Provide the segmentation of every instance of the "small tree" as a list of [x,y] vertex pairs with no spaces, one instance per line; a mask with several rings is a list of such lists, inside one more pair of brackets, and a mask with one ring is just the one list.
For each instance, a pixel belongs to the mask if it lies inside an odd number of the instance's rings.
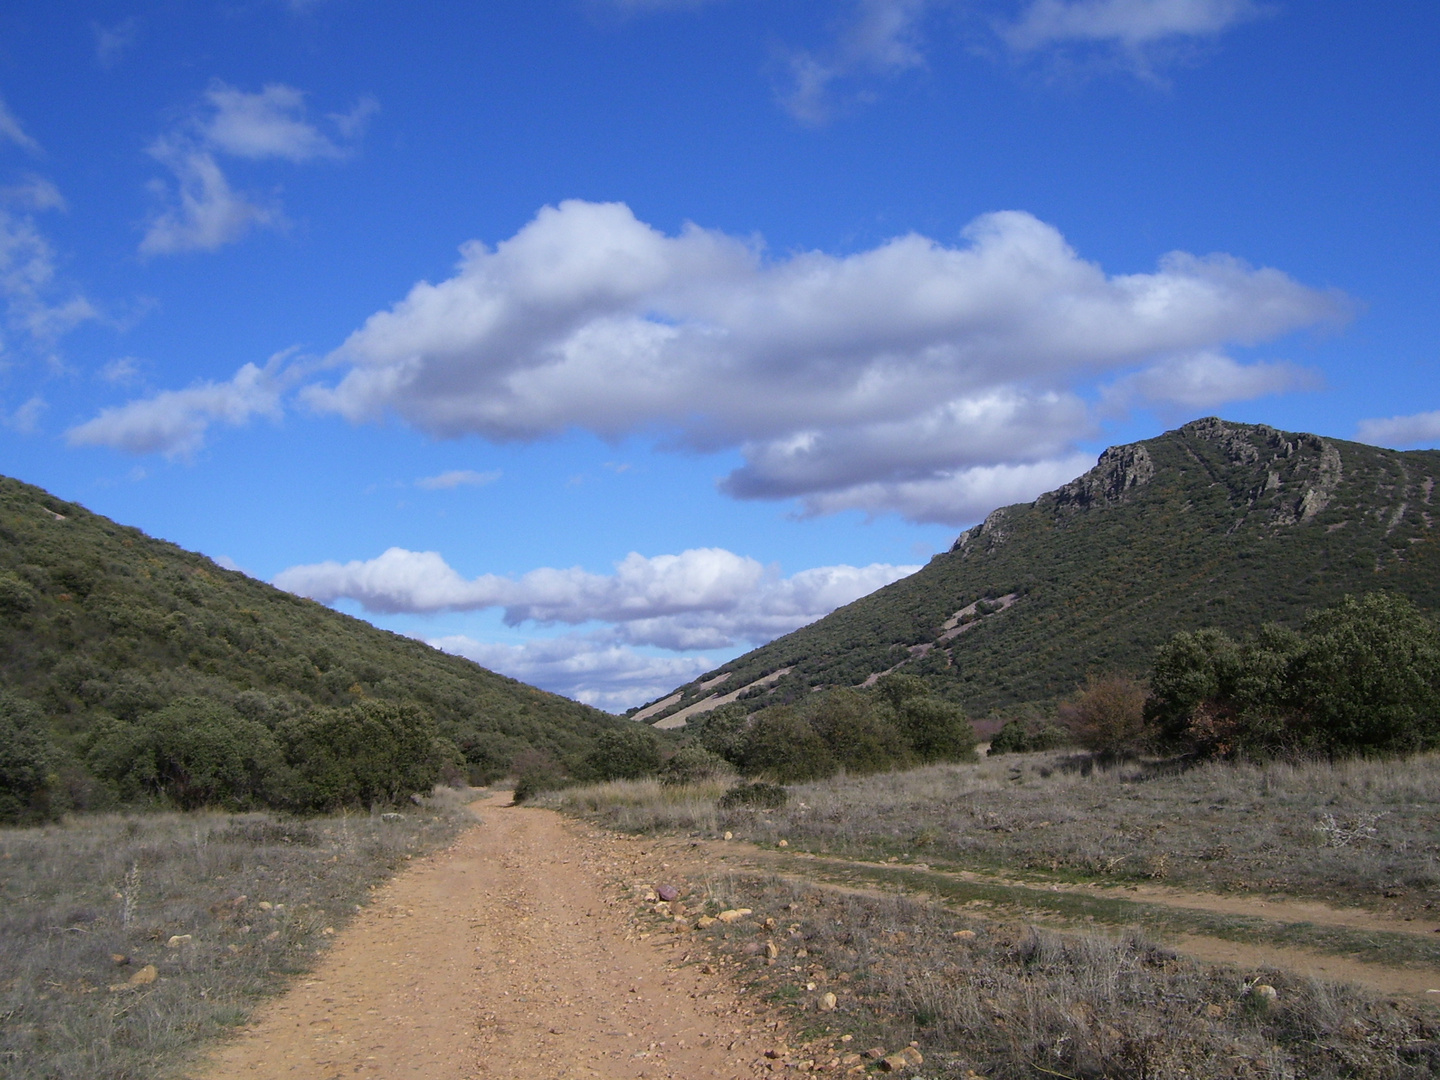
[[959,705],[933,697],[910,696],[904,699],[898,711],[899,728],[907,739],[916,757],[924,763],[973,760],[978,740],[972,725]]
[[1111,674],[1104,676],[1091,675],[1086,684],[1060,706],[1060,717],[1082,746],[1110,757],[1131,756],[1148,748],[1153,743],[1153,727],[1145,721],[1147,691],[1143,684],[1124,674]]
[[56,774],[57,754],[44,716],[34,704],[7,691],[0,691],[0,823],[15,824],[42,821],[56,816],[59,780]]
[[872,694],[843,689],[817,694],[804,711],[812,727],[828,746],[838,766],[856,775],[885,771],[906,764],[911,756],[906,740],[893,720],[894,713]]
[[626,721],[629,726],[605,731],[600,734],[594,746],[584,759],[584,772],[589,778],[600,781],[623,779],[635,779],[655,774],[661,766],[661,755],[658,739],[648,726]]
[[743,750],[742,767],[747,774],[767,776],[781,783],[798,782],[824,778],[833,774],[838,769],[834,756],[826,742],[793,706],[775,706],[758,714],[746,737]]

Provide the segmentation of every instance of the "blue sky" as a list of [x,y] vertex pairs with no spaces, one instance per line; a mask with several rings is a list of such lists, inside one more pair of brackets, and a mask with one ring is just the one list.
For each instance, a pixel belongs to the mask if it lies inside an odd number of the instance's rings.
[[1440,445],[1440,64],[1440,7],[1417,0],[1374,5],[1248,0],[551,0],[400,5],[365,0],[19,1],[0,14],[0,470],[256,575],[548,688],[615,710],[641,702],[914,569],[995,506],[1032,498],[1083,471],[1100,450],[1208,414],[1402,447]]

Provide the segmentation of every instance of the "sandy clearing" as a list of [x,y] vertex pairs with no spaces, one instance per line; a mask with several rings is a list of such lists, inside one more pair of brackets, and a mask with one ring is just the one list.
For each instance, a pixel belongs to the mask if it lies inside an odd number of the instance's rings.
[[505,798],[474,804],[482,820],[446,850],[417,861],[377,891],[374,902],[345,929],[312,976],[261,1009],[248,1029],[214,1054],[206,1080],[327,1080],[358,1075],[397,1080],[508,1080],[521,1077],[567,1080],[650,1078],[735,1078],[755,1076],[763,1050],[777,1038],[725,980],[690,962],[683,934],[638,938],[630,921],[635,906],[615,889],[616,880],[641,879],[661,869],[644,842],[599,832],[549,811],[503,805]]

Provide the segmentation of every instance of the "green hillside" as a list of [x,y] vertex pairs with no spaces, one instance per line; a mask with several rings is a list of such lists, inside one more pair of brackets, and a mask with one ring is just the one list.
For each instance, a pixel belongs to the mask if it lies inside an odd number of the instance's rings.
[[476,779],[498,776],[523,750],[538,749],[563,757],[585,752],[599,733],[620,723],[608,714],[524,684],[288,593],[12,479],[0,478],[0,687],[35,703],[50,720],[62,746],[80,749],[97,722],[137,720],[183,698],[206,698],[270,728],[315,706],[344,706],[366,701],[415,704],[434,717],[440,733],[460,747]]
[[[1433,490],[1440,473],[1440,451],[1403,452],[1208,418],[1147,441],[1109,449],[1090,473],[1034,501],[997,510],[919,572],[735,660],[683,688],[680,700],[645,717],[662,725],[680,710],[740,689],[742,699],[786,700],[819,686],[856,685],[899,664],[978,716],[1021,703],[1047,702],[1074,689],[1088,672],[1120,669],[1144,673],[1158,645],[1178,630],[1215,626],[1243,635],[1267,620],[1296,626],[1308,611],[1350,594],[1392,589],[1432,613],[1440,609],[1440,499]],[[760,687],[750,684],[788,668],[791,672]]]

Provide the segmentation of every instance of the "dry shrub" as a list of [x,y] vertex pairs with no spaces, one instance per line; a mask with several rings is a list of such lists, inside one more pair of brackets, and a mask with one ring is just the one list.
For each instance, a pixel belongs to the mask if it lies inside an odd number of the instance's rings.
[[1085,684],[1060,706],[1059,714],[1061,721],[1084,747],[1110,757],[1128,757],[1144,752],[1153,742],[1152,733],[1145,720],[1145,706],[1148,694],[1144,684],[1124,674],[1109,674],[1101,676],[1091,675]]
[[[830,1047],[842,1032],[854,1034],[850,1049],[877,1044],[893,1049],[916,1039],[926,1057],[925,1076],[1026,1080],[1045,1075],[1087,1080],[1216,1080],[1239,1077],[1255,1080],[1363,1078],[1385,1080],[1434,1075],[1440,1059],[1434,1018],[1409,1005],[1377,1000],[1354,989],[1269,971],[1203,966],[1133,934],[1117,940],[976,921],[914,901],[847,894],[762,876],[730,875],[716,901],[754,909],[755,917],[732,926],[716,925],[706,932],[773,1001],[795,1003],[794,1025]],[[818,1014],[812,1002],[825,990],[837,994],[838,1010]],[[1247,990],[1260,981],[1279,991],[1273,1005]],[[775,964],[756,944],[761,937],[778,945]]]

